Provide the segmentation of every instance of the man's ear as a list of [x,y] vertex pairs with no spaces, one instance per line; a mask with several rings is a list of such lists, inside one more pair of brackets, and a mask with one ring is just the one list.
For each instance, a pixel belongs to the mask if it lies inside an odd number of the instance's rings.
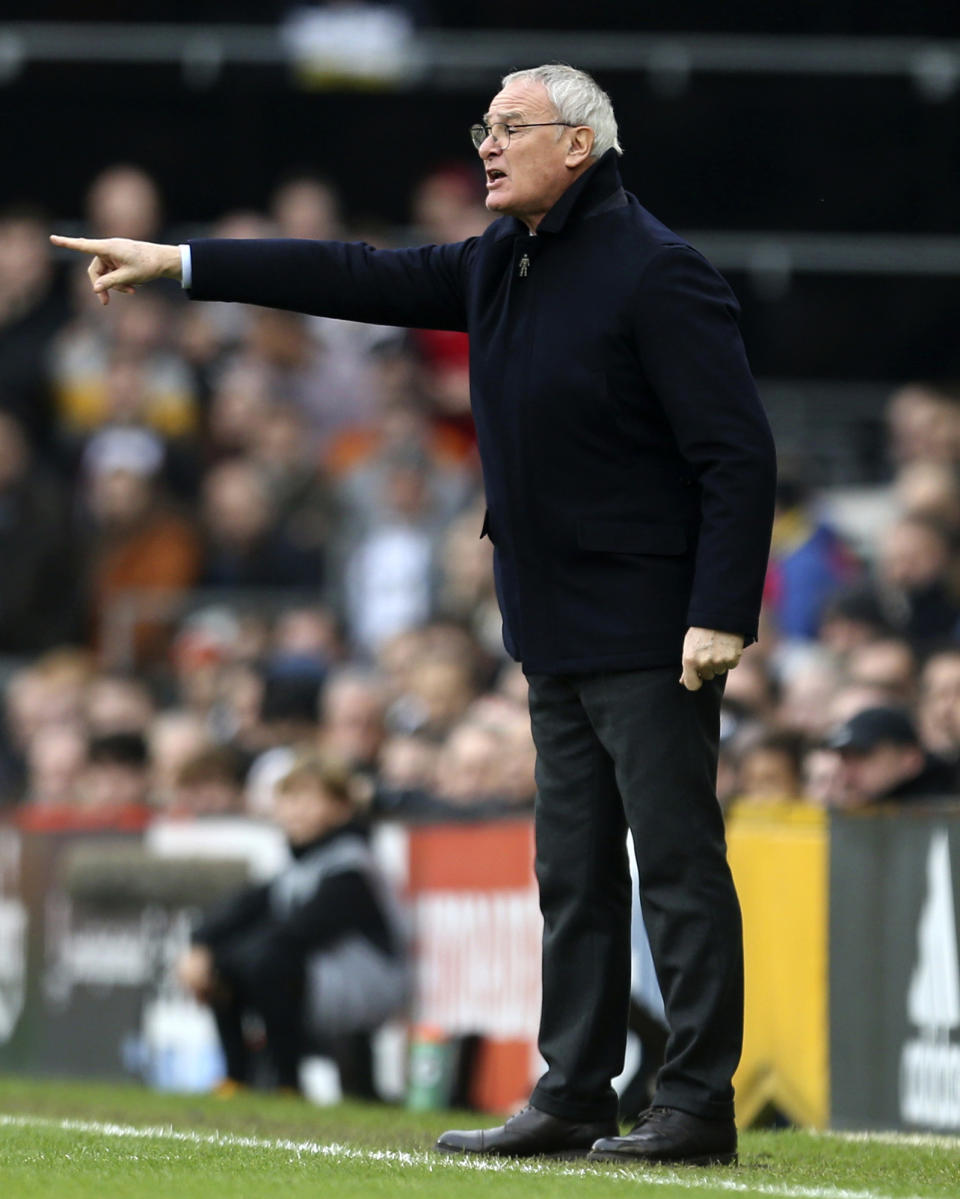
[[566,158],[566,166],[573,168],[580,167],[592,154],[595,137],[593,130],[587,126],[578,126],[569,132],[572,134]]

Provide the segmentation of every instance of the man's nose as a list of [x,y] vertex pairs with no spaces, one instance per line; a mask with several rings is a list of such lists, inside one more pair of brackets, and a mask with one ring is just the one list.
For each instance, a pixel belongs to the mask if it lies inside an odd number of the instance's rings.
[[494,138],[491,131],[478,148],[478,153],[482,160],[486,161],[488,158],[502,153],[503,148]]

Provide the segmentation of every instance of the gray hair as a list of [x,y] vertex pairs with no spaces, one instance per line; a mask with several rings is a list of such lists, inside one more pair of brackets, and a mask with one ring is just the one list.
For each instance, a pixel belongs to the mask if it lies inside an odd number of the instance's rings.
[[502,87],[515,82],[530,81],[543,84],[559,118],[565,123],[588,126],[595,132],[592,157],[599,158],[612,147],[619,154],[624,153],[618,139],[618,129],[610,98],[588,73],[566,64],[554,63],[512,72],[502,78]]

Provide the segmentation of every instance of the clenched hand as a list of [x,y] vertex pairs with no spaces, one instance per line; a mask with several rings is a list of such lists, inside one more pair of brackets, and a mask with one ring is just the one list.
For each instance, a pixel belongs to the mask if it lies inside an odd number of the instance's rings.
[[743,652],[743,639],[742,635],[690,626],[685,636],[682,654],[682,673],[680,681],[689,691],[699,690],[703,681],[712,679],[737,665]]
[[94,256],[87,271],[93,288],[104,305],[109,304],[109,291],[113,289],[127,294],[132,293],[137,285],[162,277],[181,279],[181,260],[179,247],[121,238],[99,239],[73,238],[51,234],[51,242],[57,246]]
[[215,988],[216,978],[212,955],[207,947],[195,945],[183,953],[176,964],[176,975],[180,984],[200,1001],[207,1001]]

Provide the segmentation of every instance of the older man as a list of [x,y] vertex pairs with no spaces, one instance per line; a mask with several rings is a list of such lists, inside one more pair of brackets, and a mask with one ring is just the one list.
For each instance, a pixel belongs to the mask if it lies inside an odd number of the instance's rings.
[[[332,242],[194,242],[183,248],[56,238],[60,244],[96,255],[89,272],[101,299],[157,275],[182,277],[193,298],[243,301],[378,323],[466,330],[471,334],[471,387],[488,503],[483,532],[492,539],[506,647],[527,672],[537,752],[536,866],[544,918],[541,1050],[548,1067],[525,1110],[497,1129],[444,1133],[438,1150],[479,1154],[578,1156],[629,1161],[734,1161],[737,1154],[731,1078],[739,1058],[742,1028],[742,954],[739,910],[727,863],[715,782],[722,677],[755,636],[772,519],[775,466],[771,436],[745,359],[732,293],[707,262],[621,188],[617,128],[609,99],[589,76],[568,66],[550,65],[509,75],[471,136],[485,168],[488,210],[500,217],[480,236],[458,244],[389,251]],[[622,1067],[629,985],[630,892],[625,843],[628,825],[634,836],[646,924],[665,1001],[670,1036],[653,1106],[631,1133],[619,1137],[613,1079]]]

